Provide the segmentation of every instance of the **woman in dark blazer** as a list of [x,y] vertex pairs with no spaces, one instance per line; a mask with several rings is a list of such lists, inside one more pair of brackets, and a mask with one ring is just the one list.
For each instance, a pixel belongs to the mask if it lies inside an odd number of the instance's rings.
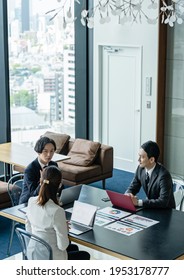
[[36,143],[34,149],[37,152],[38,156],[35,160],[30,163],[25,170],[24,175],[23,189],[20,197],[19,204],[28,202],[28,199],[33,196],[37,196],[39,192],[40,186],[40,181],[41,173],[44,167],[52,165],[57,166],[56,162],[52,161],[52,158],[56,149],[56,145],[54,141],[51,139],[47,137],[41,137]]
[[[139,152],[139,166],[138,166],[134,177],[126,193],[130,194],[133,201],[134,205],[138,206],[142,206],[148,208],[175,208],[175,202],[173,192],[173,184],[171,175],[165,167],[157,162],[160,152],[158,145],[152,141],[148,141],[142,145]],[[142,200],[138,199],[136,196],[142,186],[146,194],[146,199]]]

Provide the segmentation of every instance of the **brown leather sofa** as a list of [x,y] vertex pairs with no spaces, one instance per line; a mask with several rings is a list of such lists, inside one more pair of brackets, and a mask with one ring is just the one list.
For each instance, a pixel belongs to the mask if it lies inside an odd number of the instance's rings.
[[[58,153],[70,156],[70,159],[58,162],[58,166],[61,168],[63,177],[63,184],[70,186],[81,184],[89,184],[98,181],[102,180],[102,185],[105,189],[105,179],[112,177],[113,173],[113,148],[114,147],[102,144],[98,142],[78,138],[76,139],[71,139],[69,135],[47,131],[47,132],[41,136],[46,136],[54,140],[56,144],[56,153]],[[23,172],[22,168],[14,166],[14,170],[19,172]]]
[[[86,184],[90,184],[90,183],[102,180],[102,185],[104,189],[105,187],[105,179],[112,177],[113,173],[113,148],[109,146],[101,144],[97,155],[94,161],[90,165],[86,166],[77,165],[73,164],[68,164],[69,160],[63,161],[58,163],[58,166],[61,168],[63,177],[63,184],[66,185],[73,186],[71,185]],[[74,141],[70,139],[68,147],[68,152],[70,151]]]
[[102,180],[102,185],[105,189],[105,179],[112,177],[113,173],[113,147],[107,145],[101,144],[98,142],[78,138],[76,139],[71,139],[68,135],[50,132],[47,132],[43,135],[51,138],[55,141],[58,153],[69,155],[70,159],[64,161],[58,162],[58,166],[61,168],[63,177],[63,184],[70,186],[81,184],[89,184],[98,181]]
[[[60,162],[58,162],[58,166],[61,168],[63,177],[63,184],[69,186],[81,184],[89,184],[98,181],[102,180],[102,187],[105,188],[105,179],[112,177],[113,173],[113,147],[96,142],[79,138],[75,139],[71,139],[69,135],[51,132],[47,132],[43,135],[52,138],[55,142],[57,147],[56,152],[62,154],[69,155],[70,159]],[[0,181],[0,209],[5,208],[11,206],[11,202],[9,196],[7,192],[7,183]],[[14,166],[14,170],[23,173],[24,169]]]

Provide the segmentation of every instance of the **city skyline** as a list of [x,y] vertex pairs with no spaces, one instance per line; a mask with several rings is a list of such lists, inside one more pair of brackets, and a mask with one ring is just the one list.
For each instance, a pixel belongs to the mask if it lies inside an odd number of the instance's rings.
[[[44,0],[29,0],[29,1],[33,15],[37,13],[41,15],[45,15],[48,11],[56,8],[56,9],[61,7],[61,2],[59,2],[56,0],[48,0],[50,1]],[[21,7],[21,1],[23,0],[8,0],[8,7],[19,8]]]
[[[27,130],[32,129],[37,130],[44,125],[43,121],[45,118],[45,126],[48,127],[49,123],[52,129],[57,131],[62,129],[69,130],[74,132],[75,114],[75,80],[74,41],[74,30],[70,26],[71,31],[65,34],[66,39],[61,35],[61,30],[65,31],[59,17],[51,22],[48,21],[48,17],[40,15],[34,16],[31,14],[32,4],[36,2],[42,2],[43,5],[44,0],[34,1],[30,0],[24,1],[23,11],[21,6],[22,1],[10,2],[9,13],[13,16],[9,18],[9,28],[10,32],[9,39],[9,54],[10,76],[10,94],[13,107],[22,108],[21,110],[12,110],[15,119],[16,112],[22,113],[22,121],[20,127],[13,125],[13,118],[11,115],[12,129],[12,137],[18,141],[29,142],[26,138]],[[31,116],[31,112],[23,109],[24,105],[33,110],[38,116],[38,124],[35,127],[36,118],[31,127],[30,122],[26,125],[27,113]],[[27,16],[21,13],[29,13]],[[40,133],[35,131],[34,135]],[[54,1],[50,5],[54,6]],[[48,81],[46,90],[46,81]],[[33,139],[30,140],[32,145]],[[30,3],[30,7],[26,6]],[[25,21],[29,20],[29,24]],[[43,119],[39,119],[40,115]],[[34,32],[32,29],[34,26]]]

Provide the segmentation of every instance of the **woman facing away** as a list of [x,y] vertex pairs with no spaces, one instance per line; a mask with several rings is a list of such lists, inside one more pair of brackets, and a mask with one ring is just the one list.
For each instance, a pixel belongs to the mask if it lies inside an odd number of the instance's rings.
[[55,141],[47,137],[43,136],[42,137],[38,139],[35,145],[34,149],[38,156],[27,166],[24,172],[24,174],[23,189],[19,200],[19,204],[26,203],[27,203],[29,198],[33,196],[37,196],[39,192],[40,188],[40,179],[42,170],[47,166],[53,165],[58,166],[56,162],[52,161],[52,158],[56,150],[56,146]]
[[[62,182],[62,175],[61,171],[58,167],[54,166],[48,166],[42,172],[40,181],[41,185],[39,195],[34,197],[30,197],[28,204],[26,224],[26,230],[32,233],[45,240],[52,247],[53,255],[53,260],[89,260],[91,255],[87,252],[78,250],[78,245],[70,244],[68,236],[68,227],[67,223],[64,209],[60,206],[58,202],[57,195],[58,191],[61,186]],[[30,241],[28,248],[28,255],[32,259],[45,259],[44,254],[43,248],[41,246],[35,245],[34,241]]]

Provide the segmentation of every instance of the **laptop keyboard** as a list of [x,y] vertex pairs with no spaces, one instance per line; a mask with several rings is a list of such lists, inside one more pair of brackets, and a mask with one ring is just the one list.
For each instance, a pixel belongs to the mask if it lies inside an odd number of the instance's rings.
[[[89,229],[89,227],[80,225],[78,224],[71,223],[72,228],[80,231],[87,231],[85,230]],[[69,229],[69,231],[70,231],[70,230]]]

